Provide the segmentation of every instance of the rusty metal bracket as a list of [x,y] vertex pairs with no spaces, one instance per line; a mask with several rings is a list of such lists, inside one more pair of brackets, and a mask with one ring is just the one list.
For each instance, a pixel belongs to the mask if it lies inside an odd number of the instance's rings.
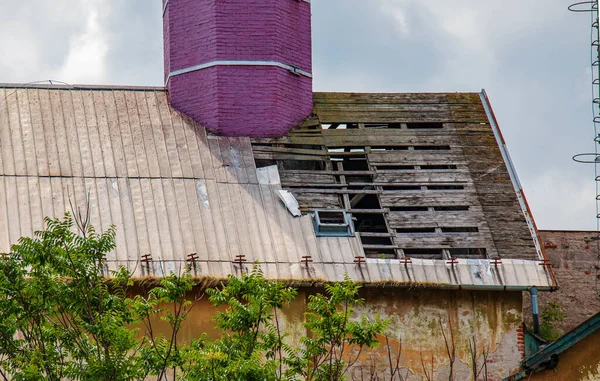
[[237,255],[232,263],[237,264],[240,266],[240,269],[244,263],[247,262],[245,255]]
[[366,264],[366,261],[364,256],[356,256],[353,262],[359,266]]
[[193,269],[195,276],[197,272],[196,262],[199,257],[198,258],[197,253],[191,253],[189,254],[188,254],[186,262],[188,262],[190,265],[190,269]]
[[313,262],[312,257],[313,256],[302,256],[302,258],[301,263],[305,264],[307,267],[309,264],[309,263]]
[[456,264],[457,265],[459,263],[458,258],[454,258],[454,257],[452,258],[448,261],[446,261],[446,264],[450,264],[453,270],[454,270]]
[[[153,261],[151,254],[145,254],[141,256],[141,260],[140,261],[142,264],[142,274],[144,275],[150,275],[151,271],[153,273],[151,264]],[[146,273],[144,274],[144,268],[146,269]]]

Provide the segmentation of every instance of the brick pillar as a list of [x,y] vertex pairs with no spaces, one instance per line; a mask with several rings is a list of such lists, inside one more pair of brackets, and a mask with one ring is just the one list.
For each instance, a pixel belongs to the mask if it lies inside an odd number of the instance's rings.
[[163,0],[164,55],[165,81],[172,107],[186,114],[215,133],[228,136],[242,136],[265,137],[281,136],[304,120],[312,111],[312,74],[310,2],[304,0]]

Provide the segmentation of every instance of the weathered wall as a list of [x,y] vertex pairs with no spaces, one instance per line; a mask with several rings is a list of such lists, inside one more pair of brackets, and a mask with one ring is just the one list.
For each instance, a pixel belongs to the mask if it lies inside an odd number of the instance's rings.
[[[554,292],[539,292],[539,302],[540,312],[549,302],[557,302],[562,306],[565,313],[565,320],[556,326],[564,333],[572,329],[593,315],[600,311],[600,297],[598,297],[597,275],[596,266],[598,262],[598,233],[591,231],[540,231],[542,242],[545,248],[546,254],[551,263],[553,271],[557,279],[560,289]],[[531,312],[529,295],[526,293],[524,300],[524,314],[526,322],[530,323]]]
[[[600,347],[598,344],[600,340],[600,331],[596,331],[572,347],[560,354],[557,367],[553,370],[547,370],[532,374],[528,380],[534,381],[538,380],[542,381],[560,381],[583,380],[588,380],[587,376],[590,371],[596,374],[600,361]],[[589,378],[589,380],[597,380],[600,378]]]
[[[356,317],[365,314],[392,318],[389,333],[390,353],[383,337],[383,345],[373,352],[362,353],[358,361],[349,373],[352,380],[370,380],[370,370],[375,366],[379,375],[389,374],[389,352],[394,360],[400,355],[401,376],[410,381],[424,380],[421,356],[430,370],[432,357],[435,371],[435,380],[448,380],[449,363],[439,318],[443,321],[444,332],[451,346],[450,324],[453,328],[454,341],[458,359],[455,364],[455,380],[471,380],[471,354],[468,341],[475,339],[479,367],[483,365],[482,351],[489,352],[487,363],[489,380],[500,380],[518,368],[523,355],[522,334],[521,293],[515,292],[483,292],[417,289],[410,290],[366,289],[361,291],[366,304],[357,309]],[[215,312],[205,297],[196,304],[181,333],[181,340],[186,341],[198,336],[202,331],[215,336],[214,324],[211,319]],[[284,312],[284,323],[292,341],[296,342],[306,333],[302,325],[307,296],[320,290],[312,289],[300,289],[297,297]],[[398,350],[400,342],[402,350]]]

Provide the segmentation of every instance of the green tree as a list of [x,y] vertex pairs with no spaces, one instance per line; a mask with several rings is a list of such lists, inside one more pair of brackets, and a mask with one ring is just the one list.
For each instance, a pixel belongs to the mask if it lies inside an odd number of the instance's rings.
[[[154,288],[146,298],[128,298],[128,287],[132,285],[131,273],[123,268],[110,274],[110,279],[104,276],[105,257],[115,246],[115,230],[113,226],[100,235],[90,226],[78,220],[75,230],[73,218],[67,213],[64,219],[45,219],[46,229],[35,233],[34,238],[22,238],[0,262],[0,378],[18,380],[142,380],[147,376],[164,374],[166,368],[177,364],[178,349],[175,337],[188,308],[184,295],[193,287],[189,275],[164,277],[159,287]],[[169,322],[174,333],[166,338],[149,334],[152,316],[158,316]],[[133,326],[146,322],[147,331],[144,336]],[[171,303],[176,307],[172,311],[159,308],[160,303]]]
[[561,305],[556,302],[550,302],[543,308],[541,313],[540,336],[545,339],[549,341],[553,341],[559,338],[563,333],[555,326],[559,323],[563,321],[564,317],[564,312]]
[[[0,261],[0,378],[7,380],[143,380],[151,376],[192,381],[251,380],[272,381],[288,380],[339,381],[345,379],[347,371],[358,359],[364,348],[373,348],[378,344],[377,337],[386,329],[387,321],[378,318],[354,317],[354,308],[363,302],[358,293],[360,286],[346,276],[343,282],[326,285],[324,294],[310,294],[304,324],[307,335],[301,339],[300,347],[291,346],[281,321],[281,310],[297,296],[297,290],[282,283],[267,280],[257,264],[250,273],[237,277],[232,275],[219,287],[206,290],[210,303],[218,309],[214,321],[221,334],[214,339],[200,333],[191,343],[179,343],[177,337],[196,299],[189,298],[195,284],[189,273],[168,275],[147,292],[131,296],[132,274],[123,268],[105,275],[106,255],[115,248],[115,227],[100,234],[80,218],[75,220],[67,213],[64,219],[45,219],[45,230],[36,232],[33,238],[21,238]],[[169,323],[166,331],[158,332],[153,325],[159,319]]]

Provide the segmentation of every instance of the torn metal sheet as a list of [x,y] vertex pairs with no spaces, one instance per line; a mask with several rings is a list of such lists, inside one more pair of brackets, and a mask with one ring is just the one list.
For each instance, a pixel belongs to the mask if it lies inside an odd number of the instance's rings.
[[285,205],[286,207],[294,217],[301,217],[301,212],[299,208],[299,205],[296,199],[292,193],[286,190],[276,190],[279,197]]
[[279,185],[281,183],[278,169],[276,165],[258,168],[257,169],[257,176],[259,184],[268,185]]
[[488,278],[488,279],[492,279],[491,265],[489,260],[479,259],[467,259],[467,263],[470,267],[472,274],[475,279],[484,280],[484,276]]
[[197,192],[198,198],[201,202],[201,204],[204,209],[208,209],[210,205],[209,206],[209,201],[207,188],[205,183],[201,180],[197,182]]

